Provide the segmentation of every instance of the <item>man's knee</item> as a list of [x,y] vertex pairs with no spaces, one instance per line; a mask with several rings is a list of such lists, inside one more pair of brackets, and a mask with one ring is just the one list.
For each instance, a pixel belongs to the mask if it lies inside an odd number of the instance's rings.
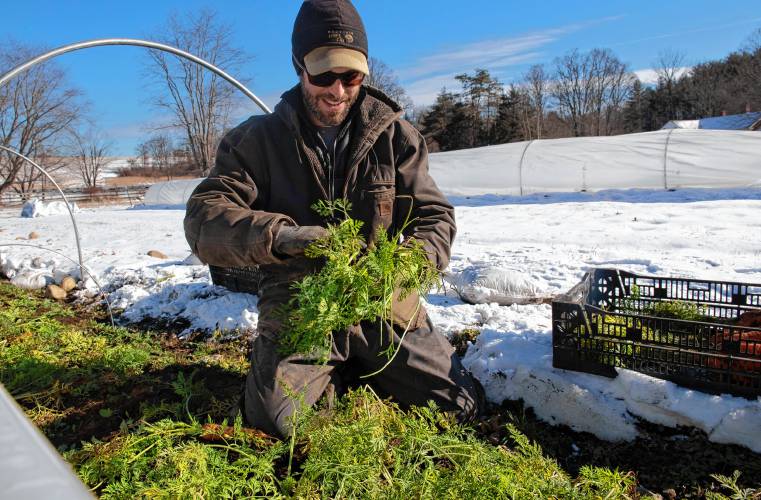
[[284,436],[289,435],[294,424],[292,420],[299,417],[302,408],[311,407],[322,397],[332,380],[333,368],[328,365],[307,363],[292,357],[283,358],[278,354],[276,343],[267,338],[257,338],[254,344],[251,366],[246,383],[244,404],[247,423],[268,433]]

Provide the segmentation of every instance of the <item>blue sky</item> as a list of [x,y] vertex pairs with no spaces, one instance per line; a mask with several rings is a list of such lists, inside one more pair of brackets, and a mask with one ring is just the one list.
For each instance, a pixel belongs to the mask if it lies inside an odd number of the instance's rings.
[[[364,18],[369,37],[370,53],[394,69],[416,105],[430,104],[442,87],[457,89],[452,76],[484,66],[506,83],[519,79],[530,65],[538,63],[552,64],[553,59],[572,49],[610,48],[633,70],[645,75],[663,49],[683,52],[687,65],[723,57],[740,47],[751,32],[761,27],[761,3],[757,0],[683,0],[637,1],[609,0],[522,2],[474,0],[405,1],[397,0],[355,0],[355,4]],[[296,82],[290,61],[290,34],[300,0],[260,0],[207,2],[194,0],[70,1],[4,1],[2,7],[4,22],[0,26],[0,43],[10,39],[30,45],[54,47],[88,39],[114,37],[147,38],[170,14],[209,7],[218,10],[221,20],[232,25],[237,44],[254,56],[250,64],[235,78],[250,78],[250,89],[273,108],[280,94]],[[150,107],[142,66],[146,51],[131,47],[101,47],[63,55],[55,60],[67,70],[70,80],[85,91],[97,122],[114,143],[114,154],[132,154],[136,143],[150,134],[146,127],[160,119]],[[253,104],[240,110],[236,121],[258,111]]]

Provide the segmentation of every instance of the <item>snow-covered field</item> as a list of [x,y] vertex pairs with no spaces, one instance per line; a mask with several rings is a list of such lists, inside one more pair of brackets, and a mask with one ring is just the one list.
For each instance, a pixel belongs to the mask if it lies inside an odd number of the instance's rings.
[[[592,267],[614,267],[640,273],[761,283],[761,190],[610,191],[595,193],[536,195],[521,198],[490,196],[454,198],[459,231],[449,271],[453,280],[467,272],[499,268],[509,275],[522,276],[526,285],[545,298],[569,290]],[[552,368],[551,313],[549,304],[499,306],[495,303],[465,304],[449,288],[432,292],[427,298],[429,313],[443,335],[474,327],[482,332],[465,356],[465,365],[481,380],[491,401],[522,398],[544,420],[614,440],[631,440],[637,435],[636,422],[641,418],[669,426],[686,425],[704,429],[713,441],[742,444],[761,454],[761,400],[708,395],[623,369],[615,380]],[[98,209],[85,209],[76,213],[85,263],[108,292],[112,307],[123,310],[123,317],[133,322],[148,318],[182,319],[190,325],[188,331],[254,329],[257,321],[256,297],[211,286],[207,268],[192,262],[182,228],[183,210]],[[18,283],[45,282],[67,273],[76,274],[76,264],[57,254],[38,250],[25,245],[41,245],[77,261],[74,237],[67,214],[31,219],[19,217],[20,210],[0,210],[0,245],[0,262],[3,272]],[[147,256],[150,249],[165,253],[167,260]],[[30,241],[25,239],[34,231],[40,238]],[[89,282],[90,294],[95,292],[94,282]]]

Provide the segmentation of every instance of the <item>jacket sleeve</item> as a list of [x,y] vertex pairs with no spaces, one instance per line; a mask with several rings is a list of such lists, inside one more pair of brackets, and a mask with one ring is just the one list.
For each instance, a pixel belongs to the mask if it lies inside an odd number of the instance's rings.
[[295,221],[284,215],[260,210],[263,195],[260,191],[253,173],[258,159],[255,154],[249,153],[245,158],[238,149],[241,133],[236,130],[224,137],[219,146],[214,167],[207,178],[198,185],[189,198],[184,223],[185,235],[192,251],[205,263],[223,267],[239,267],[282,262],[273,254],[272,245],[277,227],[282,223],[295,226]]
[[444,270],[449,262],[451,248],[456,232],[454,209],[436,185],[429,173],[427,147],[421,134],[407,121],[399,121],[402,140],[397,158],[397,198],[395,214],[397,228],[401,227],[409,215],[410,223],[404,232],[405,236],[421,241],[430,259],[439,270]]

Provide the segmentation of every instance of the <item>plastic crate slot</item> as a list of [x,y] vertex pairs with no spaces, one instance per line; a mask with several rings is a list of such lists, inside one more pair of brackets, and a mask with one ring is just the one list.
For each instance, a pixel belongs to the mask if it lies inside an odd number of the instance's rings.
[[747,303],[747,297],[745,294],[739,293],[732,296],[732,303],[734,304],[743,305]]
[[685,280],[687,284],[688,289],[691,290],[708,291],[711,289],[711,285],[707,282],[697,282],[689,280]]
[[[573,290],[583,292],[570,304],[563,295],[553,300],[553,366],[615,377],[615,367],[631,369],[670,380],[679,384],[713,393],[728,393],[752,398],[761,395],[761,340],[749,339],[732,346],[732,353],[718,340],[750,329],[735,328],[732,324],[744,311],[760,311],[761,296],[757,293],[750,295],[750,291],[761,292],[761,285],[673,278],[643,277],[620,270],[597,269],[590,272]],[[705,321],[692,321],[643,315],[644,311],[659,302],[677,300],[700,304]],[[578,315],[573,321],[559,322],[554,319],[570,317],[565,311],[572,306]],[[631,299],[633,285],[638,287],[639,300]],[[734,297],[744,295],[741,303],[733,303]]]

